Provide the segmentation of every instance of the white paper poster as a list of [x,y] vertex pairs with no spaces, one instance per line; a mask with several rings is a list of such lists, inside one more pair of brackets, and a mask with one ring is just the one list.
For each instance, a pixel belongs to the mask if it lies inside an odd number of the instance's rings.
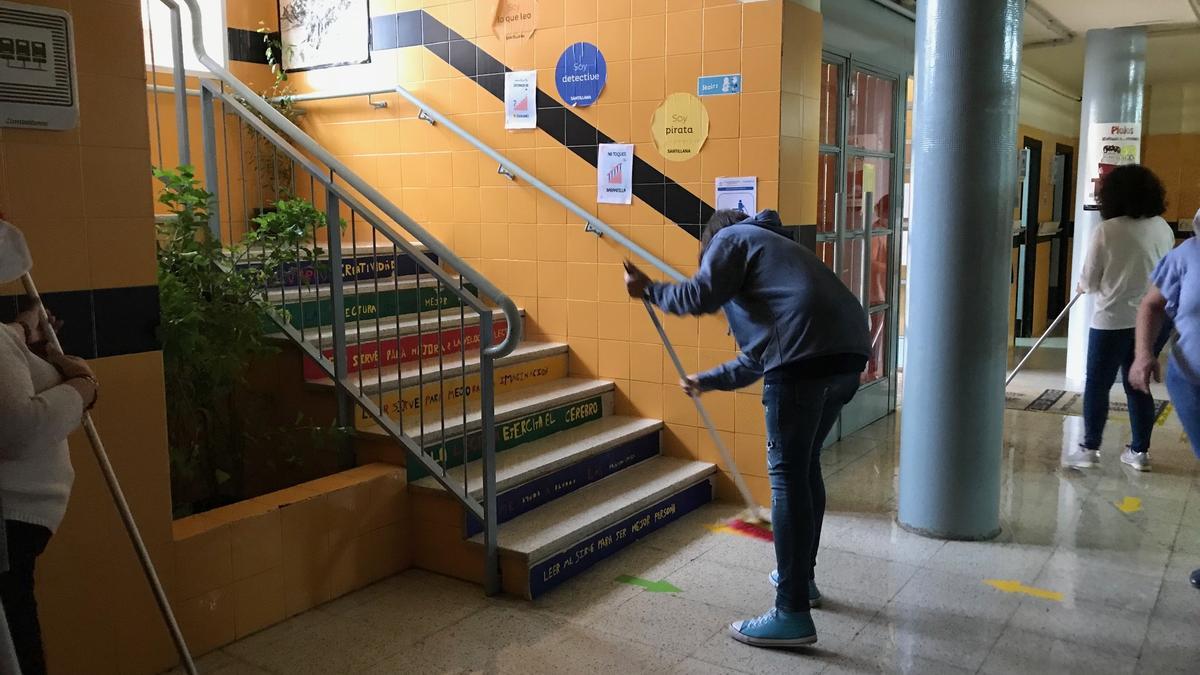
[[757,213],[756,195],[757,191],[757,177],[750,177],[718,177],[715,184],[716,192],[716,209],[721,210],[731,209],[741,211],[749,216]]
[[537,125],[536,94],[537,90],[536,75],[537,71],[514,71],[505,73],[505,129],[534,129]]
[[1140,159],[1141,123],[1092,123],[1090,126],[1084,166],[1087,177],[1085,187],[1084,210],[1099,210],[1097,191],[1102,178],[1118,166],[1138,163]]
[[597,181],[598,187],[597,202],[611,204],[632,204],[632,178],[635,147],[630,144],[599,144],[597,168]]

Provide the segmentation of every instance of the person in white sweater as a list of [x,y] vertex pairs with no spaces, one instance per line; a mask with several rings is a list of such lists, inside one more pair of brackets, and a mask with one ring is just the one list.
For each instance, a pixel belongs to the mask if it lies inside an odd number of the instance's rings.
[[[99,384],[84,360],[47,350],[46,324],[40,320],[40,308],[35,307],[21,313],[14,324],[0,324],[0,496],[8,557],[8,569],[0,575],[0,597],[21,671],[25,675],[39,675],[46,672],[34,587],[35,563],[65,515],[74,475],[66,438],[81,422],[84,411],[95,403]],[[16,228],[0,220],[0,284],[14,281],[30,269],[30,258],[23,238]]]
[[[1165,189],[1154,173],[1142,165],[1124,165],[1107,174],[1099,187],[1098,200],[1103,220],[1092,236],[1077,290],[1094,296],[1094,310],[1090,325],[1084,393],[1084,442],[1065,459],[1071,466],[1088,467],[1096,464],[1109,412],[1110,392],[1119,370],[1124,385],[1132,430],[1132,441],[1119,458],[1122,462],[1140,471],[1148,471],[1150,442],[1156,416],[1153,396],[1132,386],[1129,375],[1135,352],[1135,330],[1139,305],[1149,288],[1150,273],[1175,244],[1174,232],[1161,216],[1166,210]],[[1161,350],[1169,333],[1169,327],[1155,345],[1155,354]]]

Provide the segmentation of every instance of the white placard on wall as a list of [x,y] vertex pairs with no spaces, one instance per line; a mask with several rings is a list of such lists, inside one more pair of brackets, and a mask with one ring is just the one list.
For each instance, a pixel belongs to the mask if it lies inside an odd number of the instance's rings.
[[630,144],[601,144],[598,151],[597,174],[597,202],[611,204],[632,204],[632,177],[635,146]]
[[536,103],[537,81],[537,70],[529,71],[513,71],[505,73],[504,101],[505,105],[505,129],[533,129],[537,127],[537,112]]

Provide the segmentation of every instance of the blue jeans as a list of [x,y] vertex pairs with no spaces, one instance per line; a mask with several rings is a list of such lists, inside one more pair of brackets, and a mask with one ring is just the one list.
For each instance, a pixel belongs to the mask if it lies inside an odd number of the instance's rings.
[[[1099,449],[1109,413],[1110,391],[1119,370],[1126,395],[1132,429],[1131,451],[1147,452],[1150,446],[1151,436],[1156,417],[1153,397],[1132,387],[1127,376],[1134,358],[1135,329],[1105,330],[1090,328],[1083,403],[1084,421],[1084,446],[1090,449]],[[1170,326],[1165,326],[1162,335],[1155,346],[1155,355],[1160,352],[1170,334]]]
[[1168,367],[1166,377],[1166,383],[1173,404],[1191,443],[1195,455],[1200,459],[1200,384],[1194,383],[1186,379],[1172,358]]
[[772,520],[779,579],[775,606],[782,611],[809,612],[808,581],[814,578],[817,551],[826,503],[826,496],[819,460],[822,443],[837,419],[843,406],[858,392],[859,374],[845,374],[812,379],[803,379],[787,376],[773,377],[771,373],[763,390],[767,439],[768,474],[772,491]]

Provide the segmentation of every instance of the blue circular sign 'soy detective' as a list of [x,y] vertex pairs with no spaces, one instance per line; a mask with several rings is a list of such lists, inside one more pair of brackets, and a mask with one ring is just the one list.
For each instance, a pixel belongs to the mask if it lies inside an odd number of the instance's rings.
[[584,42],[578,42],[567,47],[561,55],[556,67],[555,76],[558,91],[561,97],[568,105],[583,107],[590,106],[596,101],[605,85],[607,73],[606,61],[596,45]]

